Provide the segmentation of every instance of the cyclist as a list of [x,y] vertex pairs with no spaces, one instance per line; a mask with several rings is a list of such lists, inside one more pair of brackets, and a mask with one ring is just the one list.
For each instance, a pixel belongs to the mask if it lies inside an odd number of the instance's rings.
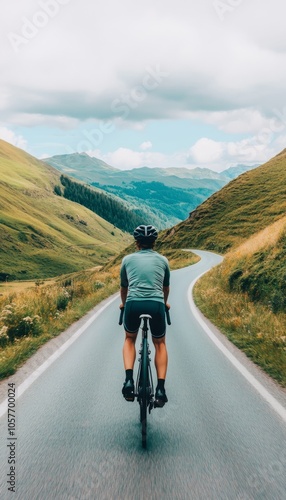
[[133,369],[136,356],[135,344],[140,323],[140,315],[144,313],[152,315],[150,322],[150,328],[155,349],[155,364],[158,381],[155,393],[155,405],[162,408],[168,400],[165,389],[165,382],[168,360],[168,355],[165,340],[166,325],[165,316],[165,306],[170,307],[167,300],[169,294],[170,274],[168,259],[152,249],[158,236],[156,228],[151,225],[140,225],[134,231],[134,236],[136,243],[137,251],[124,257],[122,261],[120,274],[121,282],[121,297],[122,303],[119,308],[124,308],[124,315],[123,322],[125,330],[125,340],[123,348],[123,355],[126,378],[122,391],[123,395],[127,401],[134,401],[134,390]]

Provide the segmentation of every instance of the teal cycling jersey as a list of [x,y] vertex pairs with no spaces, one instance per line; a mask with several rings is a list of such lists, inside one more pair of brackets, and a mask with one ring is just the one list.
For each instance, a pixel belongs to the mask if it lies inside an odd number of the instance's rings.
[[122,287],[128,288],[127,301],[134,300],[152,300],[164,302],[163,287],[168,287],[170,283],[170,273],[169,264],[167,258],[161,255],[157,252],[151,249],[142,249],[137,252],[130,254],[123,258],[120,272],[121,284]]

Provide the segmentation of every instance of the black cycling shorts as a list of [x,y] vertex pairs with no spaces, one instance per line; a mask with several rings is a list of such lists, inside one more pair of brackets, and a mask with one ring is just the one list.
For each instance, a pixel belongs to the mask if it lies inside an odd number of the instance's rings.
[[137,334],[141,321],[139,316],[143,314],[148,314],[153,318],[150,321],[150,328],[152,337],[156,338],[160,338],[164,337],[166,332],[165,309],[165,304],[161,302],[152,300],[142,300],[138,301],[132,300],[125,302],[124,317],[123,321],[125,330],[125,332]]

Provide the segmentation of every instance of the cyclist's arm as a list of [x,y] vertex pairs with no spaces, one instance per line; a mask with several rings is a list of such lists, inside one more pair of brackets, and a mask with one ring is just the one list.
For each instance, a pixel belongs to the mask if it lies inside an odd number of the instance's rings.
[[167,300],[169,295],[170,287],[168,286],[163,286],[163,290],[164,298],[165,305],[167,305],[168,307]]
[[123,308],[125,305],[126,300],[128,291],[128,280],[126,270],[126,268],[124,264],[124,258],[123,260],[120,271],[120,293],[122,304],[121,302],[120,308]]
[[170,309],[170,305],[167,302],[170,290],[170,270],[168,260],[166,263],[165,274],[163,284],[163,290],[164,298],[164,302],[168,309]]
[[121,286],[120,291],[121,299],[122,303],[120,307],[120,308],[124,307],[126,300],[128,291],[128,287],[125,287]]

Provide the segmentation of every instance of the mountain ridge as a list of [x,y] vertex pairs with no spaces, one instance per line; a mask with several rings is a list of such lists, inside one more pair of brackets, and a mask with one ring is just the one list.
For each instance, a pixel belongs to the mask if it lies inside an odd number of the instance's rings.
[[[75,153],[71,155],[57,155],[56,157],[46,158],[45,161],[61,171],[93,186],[104,190],[124,200],[133,208],[147,211],[146,218],[160,229],[172,226],[185,219],[189,213],[236,175],[236,167],[231,167],[230,171],[223,174],[208,169],[198,168],[192,169],[171,167],[173,168],[143,167],[125,170],[116,169],[97,159],[84,154]],[[255,168],[247,166],[239,166],[238,174],[244,169]],[[141,196],[140,191],[145,193],[145,200]]]

